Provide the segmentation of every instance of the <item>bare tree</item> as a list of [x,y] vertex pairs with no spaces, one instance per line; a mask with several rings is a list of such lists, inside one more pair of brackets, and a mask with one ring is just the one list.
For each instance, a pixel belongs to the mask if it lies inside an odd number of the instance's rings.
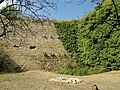
[[[66,5],[73,2],[77,2],[80,6],[81,5],[87,1],[88,0],[66,0],[64,1]],[[91,0],[92,3],[100,4],[98,3],[106,1],[107,0]]]
[[[10,1],[10,4],[9,4],[4,8],[0,10],[0,37],[2,37],[6,35],[6,34],[10,32],[17,33],[18,33],[16,29],[16,28],[20,27],[22,29],[27,30],[27,28],[29,28],[26,22],[23,22],[24,20],[25,19],[20,17],[30,17],[39,19],[39,20],[42,25],[42,20],[43,18],[48,19],[47,15],[50,15],[49,11],[52,9],[56,10],[56,6],[57,0],[9,0],[7,1]],[[118,10],[115,3],[115,0],[111,0],[111,1],[113,4],[115,8],[117,21],[116,21],[119,25],[119,19]],[[81,4],[86,2],[86,0],[65,0],[66,3],[73,3],[71,2],[76,1]],[[91,0],[91,2],[93,2],[97,4],[101,2],[108,1],[106,0]],[[1,4],[5,1],[7,0],[5,0],[0,0],[0,4]],[[13,28],[10,31],[9,27]],[[8,9],[10,8],[12,7],[12,9]]]
[[[0,37],[2,37],[6,35],[6,34],[10,32],[17,33],[17,32],[16,28],[20,27],[22,29],[27,30],[25,29],[29,28],[26,22],[25,22],[23,17],[26,17],[37,18],[40,22],[42,25],[42,19],[48,19],[48,17],[47,16],[51,14],[49,13],[51,9],[57,10],[56,9],[56,3],[57,1],[55,0],[6,0],[9,1],[9,4],[7,6],[0,10]],[[0,0],[0,6],[3,2],[7,1],[5,0]],[[13,29],[10,29],[11,28]]]

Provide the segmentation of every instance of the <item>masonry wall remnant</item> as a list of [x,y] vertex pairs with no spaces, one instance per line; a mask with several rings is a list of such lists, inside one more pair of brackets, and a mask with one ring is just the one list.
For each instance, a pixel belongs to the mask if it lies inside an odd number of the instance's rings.
[[54,70],[63,64],[64,61],[69,59],[69,57],[67,53],[62,44],[62,43],[58,38],[58,36],[53,24],[49,24],[47,21],[43,23],[43,27],[37,20],[33,19],[26,19],[26,24],[27,22],[31,30],[22,30],[18,28],[17,32],[20,34],[14,33],[8,33],[6,37],[2,37],[0,38],[0,42],[4,45],[5,49],[5,51],[13,61],[19,65],[23,70],[42,70],[40,69],[49,70]]

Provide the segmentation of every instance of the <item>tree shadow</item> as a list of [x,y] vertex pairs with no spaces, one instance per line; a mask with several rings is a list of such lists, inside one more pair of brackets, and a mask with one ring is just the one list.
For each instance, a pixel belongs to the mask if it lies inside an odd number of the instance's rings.
[[22,72],[23,71],[20,66],[15,63],[14,61],[9,58],[9,56],[4,54],[4,52],[1,53],[0,51],[0,73],[15,73]]

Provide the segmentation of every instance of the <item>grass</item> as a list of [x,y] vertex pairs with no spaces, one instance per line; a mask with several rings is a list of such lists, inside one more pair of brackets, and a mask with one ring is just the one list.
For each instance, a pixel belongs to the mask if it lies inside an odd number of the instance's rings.
[[7,81],[12,79],[13,78],[13,74],[0,74],[0,81],[3,80],[1,81],[6,81],[7,79]]
[[[99,86],[101,90],[119,90],[120,86],[119,84],[120,78],[120,71],[115,71],[113,75],[113,72],[106,73],[102,74],[91,75],[87,76],[77,76],[65,75],[57,74],[50,72],[39,71],[35,70],[37,71],[31,71],[19,73],[5,74],[0,74],[0,88],[1,86],[0,90],[6,90],[7,87],[7,90],[91,90],[91,86],[95,84],[97,84],[97,86]],[[76,78],[83,80],[83,82],[78,84],[71,84],[55,82],[50,82],[49,79],[58,77],[62,77],[61,76],[65,77]]]

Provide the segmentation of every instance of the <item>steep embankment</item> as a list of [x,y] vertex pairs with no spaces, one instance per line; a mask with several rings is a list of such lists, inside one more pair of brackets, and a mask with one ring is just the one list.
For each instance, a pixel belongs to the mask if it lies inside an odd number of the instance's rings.
[[120,3],[115,2],[116,5],[114,6],[114,5],[111,1],[107,1],[103,3],[101,3],[92,11],[83,17],[79,20],[78,21],[74,20],[68,21],[63,20],[55,22],[55,27],[56,27],[61,40],[66,50],[71,53],[71,56],[75,59],[74,62],[76,63],[69,64],[64,67],[60,72],[62,73],[80,75],[88,74],[99,73],[107,71],[116,70],[120,70],[120,23],[119,19],[120,15]]
[[33,19],[29,19],[27,17],[25,22],[29,25],[30,30],[22,30],[18,28],[19,29],[15,31],[18,33],[9,33],[6,37],[8,38],[1,38],[1,41],[0,41],[4,46],[5,47],[4,49],[5,53],[9,56],[9,58],[24,70],[42,69],[47,70],[53,70],[62,65],[63,61],[67,59],[68,59],[68,57],[67,53],[64,49],[61,42],[58,38],[58,36],[56,32],[56,29],[52,26],[54,25],[50,25],[49,22],[43,22],[44,24],[42,27],[41,23],[37,20]]

